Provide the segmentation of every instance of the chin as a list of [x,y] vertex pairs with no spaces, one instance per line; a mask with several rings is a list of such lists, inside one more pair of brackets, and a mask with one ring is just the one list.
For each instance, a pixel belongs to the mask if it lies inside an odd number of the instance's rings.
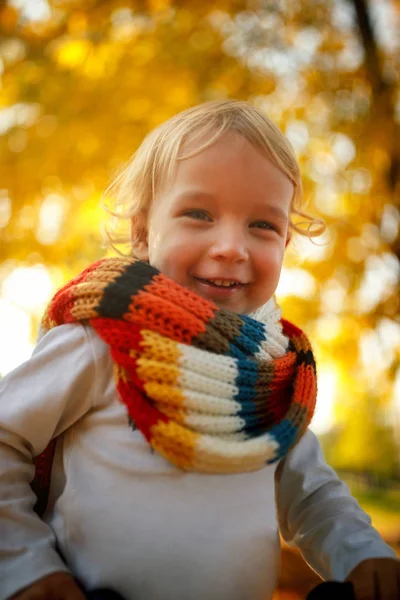
[[228,302],[224,303],[225,302],[215,302],[216,305],[217,303],[218,308],[228,310],[235,313],[240,314],[249,314],[250,311],[246,310],[244,307],[238,306],[234,306]]

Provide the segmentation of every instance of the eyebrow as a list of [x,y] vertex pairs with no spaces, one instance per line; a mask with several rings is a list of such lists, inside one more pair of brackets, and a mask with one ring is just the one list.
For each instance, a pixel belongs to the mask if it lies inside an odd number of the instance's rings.
[[[181,201],[187,199],[199,200],[203,199],[208,200],[215,200],[215,195],[211,193],[206,191],[194,190],[190,190],[179,193],[177,198]],[[287,221],[289,217],[283,209],[278,205],[269,205],[264,202],[260,203],[257,209],[266,213],[273,214],[277,218],[282,221]]]
[[262,210],[265,210],[266,212],[271,213],[277,218],[283,221],[287,221],[289,217],[289,215],[279,206],[272,206],[266,205],[262,207]]
[[215,198],[214,194],[210,193],[211,192],[192,190],[188,190],[178,194],[178,198],[179,200],[184,199],[199,199],[204,198],[211,199],[215,199]]

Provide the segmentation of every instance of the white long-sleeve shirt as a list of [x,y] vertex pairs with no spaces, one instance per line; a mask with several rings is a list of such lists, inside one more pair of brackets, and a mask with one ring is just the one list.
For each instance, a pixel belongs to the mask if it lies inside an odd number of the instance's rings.
[[[31,359],[0,381],[0,600],[4,600],[41,577],[57,571],[70,571],[88,588],[111,587],[130,600],[183,600],[197,598],[212,600],[266,600],[272,596],[279,572],[279,547],[278,524],[285,539],[296,543],[311,566],[324,578],[341,580],[363,559],[380,556],[394,557],[394,553],[371,526],[369,518],[350,495],[348,489],[325,462],[316,436],[309,430],[280,466],[278,478],[275,464],[255,472],[230,475],[211,475],[183,472],[152,451],[142,434],[129,425],[126,409],[120,401],[114,384],[112,363],[108,347],[90,327],[75,324],[60,326],[45,334],[36,347]],[[33,476],[32,456],[39,455],[55,435],[58,439],[52,475],[48,509],[42,521],[33,511],[35,498],[29,484]],[[55,548],[55,542],[63,555],[64,561]]]

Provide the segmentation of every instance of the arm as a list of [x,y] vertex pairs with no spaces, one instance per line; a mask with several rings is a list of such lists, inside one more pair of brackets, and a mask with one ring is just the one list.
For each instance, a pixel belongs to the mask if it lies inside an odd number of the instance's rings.
[[315,435],[309,429],[297,445],[279,465],[276,474],[276,493],[279,524],[283,538],[289,543],[295,543],[300,549],[304,558],[321,577],[341,581],[362,561],[369,558],[386,557],[394,558],[395,554],[371,525],[370,517],[362,510],[357,502],[351,495],[348,488],[325,462],[321,448]]
[[51,529],[34,513],[33,508],[36,499],[30,487],[34,471],[32,458],[42,452],[52,438],[58,436],[91,409],[97,396],[94,382],[97,381],[96,364],[89,337],[94,334],[80,325],[62,325],[45,334],[35,349],[32,358],[4,378],[0,384],[0,600],[6,598],[44,576],[57,572],[68,570],[55,549],[55,539]]

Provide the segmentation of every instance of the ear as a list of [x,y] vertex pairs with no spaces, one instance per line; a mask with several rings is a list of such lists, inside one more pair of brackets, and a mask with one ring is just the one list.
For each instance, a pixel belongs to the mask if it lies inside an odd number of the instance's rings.
[[137,244],[136,242],[133,251],[133,255],[138,259],[145,262],[149,262],[148,248],[147,244],[143,244],[138,242]]
[[147,262],[149,261],[148,244],[147,220],[145,215],[141,214],[136,216],[132,218],[131,229],[133,244],[133,252],[134,256],[140,260]]

